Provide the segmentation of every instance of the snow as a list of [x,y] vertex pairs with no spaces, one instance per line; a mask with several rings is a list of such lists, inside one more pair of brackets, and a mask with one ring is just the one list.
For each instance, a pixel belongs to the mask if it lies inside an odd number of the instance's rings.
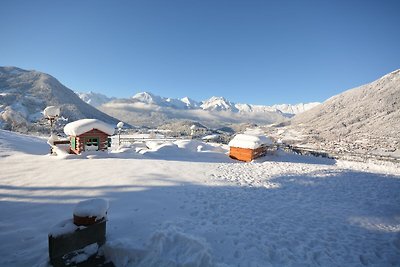
[[151,93],[147,92],[141,92],[136,94],[131,98],[134,100],[142,102],[146,104],[153,104],[157,105],[162,103],[163,102],[163,98],[159,96],[157,96]]
[[216,97],[214,96],[209,99],[205,101],[204,100],[200,106],[200,107],[205,110],[220,111],[225,111],[229,110],[234,111],[238,111],[234,104],[227,100],[223,97]]
[[109,135],[113,135],[115,131],[114,126],[108,124],[99,120],[95,119],[82,119],[67,124],[64,128],[64,132],[66,135],[73,136],[78,136],[82,134],[91,130],[96,129],[101,131]]
[[275,108],[280,111],[286,114],[289,114],[294,115],[302,113],[317,106],[321,104],[322,103],[316,102],[311,102],[309,103],[301,103],[293,105],[289,104],[281,104],[270,106],[273,108]]
[[151,267],[166,266],[186,266],[201,267],[214,266],[209,246],[204,239],[200,239],[180,232],[176,229],[169,229],[167,230],[159,231],[154,234],[146,245],[144,249],[139,249],[132,247],[130,242],[125,240],[111,241],[106,243],[102,250],[105,256],[113,262],[117,266],[131,266],[128,264],[136,263],[132,266]]
[[215,140],[219,138],[219,135],[217,134],[213,134],[209,135],[202,137],[202,140]]
[[49,226],[61,221],[61,228],[71,231],[63,220],[71,216],[71,212],[76,204],[86,199],[103,198],[110,202],[107,225],[107,243],[98,250],[118,267],[145,266],[363,266],[397,266],[400,260],[400,165],[392,163],[383,164],[350,162],[288,154],[280,151],[249,163],[236,163],[226,155],[227,148],[192,140],[184,140],[156,145],[152,149],[142,148],[146,153],[137,153],[134,147],[119,151],[103,152],[104,156],[89,160],[82,156],[74,155],[70,158],[49,157],[47,140],[0,131],[0,244],[0,266],[48,266],[48,243]]
[[[180,110],[193,109],[199,109],[211,111],[229,111],[243,113],[263,113],[264,115],[269,112],[276,112],[283,113],[286,115],[294,115],[305,111],[314,107],[321,103],[315,102],[305,104],[301,103],[293,105],[291,104],[282,104],[270,106],[257,105],[233,103],[223,97],[212,96],[211,98],[198,102],[188,97],[186,97],[179,99],[172,98],[155,95],[149,92],[139,92],[131,98],[135,103],[139,102],[145,105],[143,108],[149,108],[148,105],[151,105],[161,107],[169,107]],[[84,101],[88,102],[88,101],[79,94],[79,95]],[[134,106],[140,108],[139,104]]]
[[181,98],[180,101],[181,101],[185,104],[187,108],[198,108],[200,104],[196,101],[188,97],[183,97],[185,98]]
[[83,226],[77,226],[74,224],[72,219],[66,219],[56,224],[50,228],[49,232],[49,236],[57,237],[63,235],[71,233],[77,230],[77,229],[81,229]]
[[49,106],[45,108],[43,112],[44,116],[49,117],[47,118],[51,118],[58,117],[60,114],[60,108],[55,106]]
[[77,216],[82,217],[96,217],[96,221],[102,219],[106,217],[109,206],[109,204],[107,200],[99,198],[93,198],[95,199],[91,199],[79,202],[76,206],[73,213]]
[[98,252],[99,247],[97,243],[93,243],[79,250],[72,252],[76,255],[71,258],[71,259],[67,261],[68,265],[75,263],[75,264],[80,263],[85,261],[90,257],[94,255]]
[[59,139],[59,138],[56,134],[52,133],[47,142],[49,145],[54,146],[54,141],[58,141]]
[[231,148],[232,147],[255,149],[264,145],[272,145],[272,142],[267,136],[259,135],[241,134],[237,134],[228,144]]
[[114,97],[109,97],[105,95],[90,91],[86,93],[76,92],[75,92],[79,97],[80,99],[89,104],[95,107],[98,107],[115,99]]

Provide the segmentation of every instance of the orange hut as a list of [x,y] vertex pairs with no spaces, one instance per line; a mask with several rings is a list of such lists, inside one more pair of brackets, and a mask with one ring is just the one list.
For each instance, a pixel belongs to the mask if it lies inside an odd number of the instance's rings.
[[267,151],[271,147],[273,143],[267,136],[260,135],[238,134],[229,142],[230,151],[228,155],[232,158],[242,161],[249,162],[256,158],[260,157],[265,155]]

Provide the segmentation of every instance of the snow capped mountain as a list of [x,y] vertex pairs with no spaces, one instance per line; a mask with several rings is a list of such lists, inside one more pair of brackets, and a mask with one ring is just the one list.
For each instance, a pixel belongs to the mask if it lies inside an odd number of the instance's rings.
[[[180,99],[161,97],[148,92],[141,92],[128,99],[119,99],[120,101],[145,104],[146,105],[152,105],[160,107],[169,107],[177,109],[199,109],[218,112],[219,111],[229,111],[237,113],[249,113],[276,112],[281,113],[288,117],[305,111],[321,103],[315,102],[304,104],[302,103],[294,105],[289,104],[285,104],[269,106],[234,103],[227,100],[226,98],[214,96],[207,100],[200,102],[198,102],[188,97],[185,97]],[[88,103],[95,103],[96,99],[85,98],[80,93],[80,97]],[[105,96],[99,94],[103,99],[108,100]],[[107,102],[102,101],[102,105]],[[116,99],[111,99],[109,102]],[[96,106],[100,105],[93,105]]]
[[102,105],[99,109],[108,114],[128,122],[133,125],[152,126],[156,126],[164,124],[172,120],[189,120],[201,122],[211,127],[220,127],[232,124],[243,123],[269,124],[283,121],[297,113],[313,106],[305,104],[294,105],[280,105],[285,108],[281,111],[278,106],[269,106],[242,104],[236,104],[223,97],[218,97],[214,96],[209,99],[199,103],[187,97],[179,99],[161,97],[148,92],[141,92],[129,99],[118,99]]
[[165,102],[165,100],[159,96],[157,96],[151,93],[147,92],[140,92],[142,93],[138,93],[130,99],[136,102],[141,102],[147,104],[159,105],[163,105],[163,102]]
[[195,107],[194,103],[190,102],[193,101],[188,98],[183,98],[183,100],[178,99],[161,97],[153,94],[149,92],[140,92],[142,93],[138,93],[130,99],[134,102],[138,102],[149,105],[153,105],[163,107],[169,107],[179,109],[185,109]]
[[83,101],[95,107],[101,106],[102,105],[115,99],[114,97],[109,97],[105,95],[99,93],[95,93],[95,92],[90,91],[86,93],[79,92],[75,92]]
[[200,107],[206,110],[219,111],[228,111],[243,113],[257,113],[274,112],[281,113],[286,116],[290,117],[296,114],[303,112],[316,106],[321,103],[315,102],[304,104],[302,103],[294,105],[288,104],[275,105],[271,106],[257,105],[234,103],[227,100],[223,97],[217,97],[213,96],[209,100],[203,101]]
[[162,97],[149,92],[140,92],[128,99],[121,99],[111,98],[104,95],[92,92],[87,93],[76,93],[80,98],[87,103],[95,107],[99,107],[113,101],[114,104],[122,103],[126,104],[131,103],[137,108],[140,106],[147,110],[152,108],[156,110],[167,107],[179,110],[193,109],[200,110],[204,110],[212,112],[221,112],[226,111],[243,114],[250,113],[278,113],[286,117],[291,117],[296,114],[303,112],[316,106],[321,103],[315,102],[304,104],[302,103],[294,105],[289,104],[285,104],[269,106],[234,103],[223,97],[214,96],[201,102],[198,102],[188,97],[184,97],[180,99]]
[[237,112],[238,110],[235,106],[234,104],[227,100],[223,97],[216,97],[214,96],[209,99],[204,101],[203,101],[200,107],[205,110],[216,111],[230,111]]
[[271,107],[281,111],[282,112],[286,114],[289,114],[294,115],[299,114],[315,107],[319,105],[321,103],[317,102],[310,102],[310,103],[303,104],[305,103],[294,104],[296,105],[284,104],[275,105],[271,106]]
[[192,108],[189,106],[187,106],[187,104],[180,100],[178,99],[169,98],[165,99],[165,101],[167,105],[165,106],[168,106],[179,109],[183,109]]
[[200,103],[188,97],[184,97],[179,100],[186,104],[186,107],[191,108],[198,108],[200,105]]
[[136,126],[158,126],[174,120],[189,120],[196,121],[207,124],[211,126],[221,127],[229,124],[242,123],[251,123],[266,124],[280,122],[314,106],[319,103],[291,105],[282,105],[270,106],[254,105],[233,103],[223,97],[218,97],[214,96],[207,100],[198,102],[188,97],[184,97],[180,99],[162,97],[149,92],[140,92],[130,98],[120,99],[116,99],[98,106],[98,109],[112,116]]
[[14,67],[0,67],[0,128],[24,132],[29,131],[41,131],[49,126],[43,126],[43,117],[42,112],[46,106],[59,106],[61,109],[61,115],[71,121],[83,118],[96,118],[111,123],[117,122],[117,120],[101,112],[95,108],[82,101],[74,92],[63,85],[53,77],[42,72],[25,70]]

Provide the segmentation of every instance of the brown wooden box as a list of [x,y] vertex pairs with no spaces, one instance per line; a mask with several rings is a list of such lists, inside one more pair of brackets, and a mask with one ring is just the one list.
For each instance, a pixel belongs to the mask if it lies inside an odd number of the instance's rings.
[[229,156],[234,159],[236,159],[242,161],[249,162],[256,158],[263,156],[266,152],[267,151],[267,147],[263,146],[255,149],[244,148],[234,147],[230,147],[230,151]]

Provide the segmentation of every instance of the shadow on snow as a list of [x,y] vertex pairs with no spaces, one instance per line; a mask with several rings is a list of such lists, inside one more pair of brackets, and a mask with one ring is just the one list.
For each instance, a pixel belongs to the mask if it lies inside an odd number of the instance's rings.
[[[108,231],[108,241],[124,240],[132,243],[123,250],[129,255],[136,255],[136,248],[145,250],[150,236],[156,232],[171,228],[188,235],[204,238],[214,262],[235,265],[241,264],[247,266],[257,264],[264,266],[301,265],[313,266],[368,265],[390,266],[400,262],[400,237],[399,233],[400,217],[400,179],[395,176],[386,176],[355,171],[343,172],[330,171],[321,175],[285,176],[273,178],[278,187],[271,189],[261,187],[207,186],[178,182],[171,186],[141,186],[129,185],[86,187],[82,186],[70,187],[32,187],[0,185],[1,197],[12,199],[0,202],[1,215],[0,222],[0,266],[30,266],[34,263],[45,261],[47,256],[47,235],[49,226],[72,216],[73,205],[77,202],[94,196],[85,195],[95,189],[102,191],[95,196],[110,199]],[[160,179],[155,175],[145,179]],[[54,192],[61,192],[53,197]],[[41,194],[35,195],[38,190]]]

